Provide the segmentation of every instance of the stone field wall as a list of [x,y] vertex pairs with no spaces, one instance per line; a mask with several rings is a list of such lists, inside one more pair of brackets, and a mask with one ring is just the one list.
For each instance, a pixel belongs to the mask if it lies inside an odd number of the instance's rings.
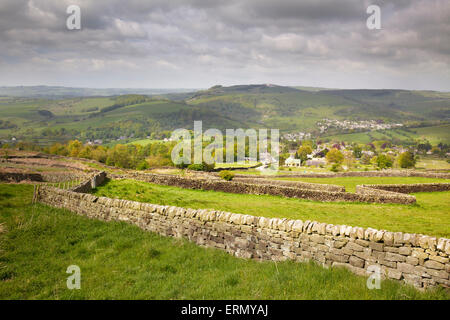
[[58,182],[65,182],[77,180],[83,180],[89,177],[89,175],[84,173],[67,171],[68,172],[46,172],[40,173],[14,172],[10,172],[4,171],[0,173],[0,181],[10,181],[17,182],[24,181],[47,182],[57,183]]
[[89,178],[90,179],[84,181],[78,185],[72,188],[71,191],[81,193],[85,193],[89,192],[104,182],[107,176],[105,172],[101,172],[95,174]]
[[319,190],[335,192],[345,192],[345,187],[337,185],[328,184],[310,183],[298,181],[279,180],[269,179],[260,179],[248,178],[236,177],[231,181],[252,184],[267,184],[271,185],[291,187],[298,188],[315,190]]
[[357,190],[358,192],[358,187],[362,187],[374,189],[378,192],[378,190],[409,194],[407,193],[426,192],[450,191],[450,183],[421,183],[419,184],[385,184],[367,185],[357,186]]
[[43,182],[44,180],[41,174],[35,173],[29,173],[9,172],[0,172],[0,181],[9,181],[7,182],[13,181],[11,182],[30,181]]
[[[347,177],[416,177],[435,178],[450,179],[450,172],[425,172],[413,170],[380,170],[378,171],[358,171],[340,172],[334,173],[330,172],[324,173],[304,173],[282,174],[278,174],[277,177],[282,178],[290,177],[293,178],[297,178],[301,177],[306,178],[324,178]],[[267,175],[255,175],[254,178],[267,178]],[[237,174],[236,177],[248,177],[248,175]]]
[[[277,261],[286,260],[305,261],[312,260],[325,266],[344,267],[359,275],[368,276],[368,268],[374,264],[380,268],[383,278],[387,278],[402,281],[421,289],[439,285],[446,287],[450,286],[449,278],[450,270],[449,256],[450,252],[450,240],[422,235],[371,229],[306,221],[259,217],[212,210],[197,210],[151,204],[103,197],[45,186],[39,186],[37,193],[37,200],[45,204],[70,210],[84,216],[107,221],[123,221],[134,224],[145,230],[151,231],[164,236],[183,237],[199,245],[223,250],[237,257]],[[84,186],[84,191],[92,187],[92,180]]]
[[[271,182],[263,183],[248,183],[213,179],[189,178],[173,175],[135,173],[122,175],[112,174],[109,176],[114,179],[132,179],[157,184],[173,186],[190,189],[212,190],[217,191],[242,194],[271,195],[327,202],[335,201],[354,202],[390,203],[407,204],[411,204],[417,202],[414,196],[393,192],[376,192],[366,193],[364,192],[350,193],[342,191],[328,191],[327,189],[334,187],[324,184],[308,184],[314,185],[314,189],[309,189],[301,187],[301,185],[294,183],[289,186],[283,185],[284,181],[279,185]],[[339,186],[333,186],[340,188]]]

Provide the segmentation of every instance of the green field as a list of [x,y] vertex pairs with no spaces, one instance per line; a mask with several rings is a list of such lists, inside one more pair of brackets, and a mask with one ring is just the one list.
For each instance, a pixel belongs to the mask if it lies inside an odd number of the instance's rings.
[[283,180],[300,181],[312,183],[316,183],[341,185],[345,187],[347,192],[355,192],[357,185],[368,184],[403,184],[426,183],[449,183],[450,181],[449,179],[430,178],[418,177],[349,177],[327,178],[302,178],[277,178],[277,180]]
[[308,220],[334,224],[342,224],[367,228],[384,229],[390,231],[399,231],[411,233],[420,233],[433,236],[450,238],[450,192],[421,193],[415,194],[417,198],[417,203],[413,205],[385,204],[320,202],[275,196],[263,195],[234,194],[221,192],[184,189],[175,187],[158,185],[131,180],[112,180],[94,190],[96,195],[164,205],[170,205],[188,208],[206,208],[244,214],[269,217]]
[[418,161],[416,165],[417,170],[418,169],[426,169],[430,170],[431,169],[450,170],[450,163],[445,160],[434,157],[421,157]]
[[216,163],[215,165],[215,169],[219,169],[238,168],[251,168],[261,163],[255,161],[251,161],[249,162],[245,162],[227,163]]
[[144,146],[151,143],[162,142],[164,142],[164,140],[148,139],[139,139],[141,140],[137,140],[127,143],[128,144],[132,144]]
[[366,144],[376,140],[394,141],[397,143],[406,142],[410,143],[418,139],[422,140],[425,139],[429,141],[432,145],[436,145],[441,142],[446,144],[450,143],[450,123],[445,125],[424,127],[419,128],[399,129],[393,129],[389,130],[354,133],[326,136],[326,138],[332,141],[338,141],[362,143]]
[[[312,263],[278,262],[260,262],[236,258],[220,250],[201,248],[185,240],[162,237],[122,222],[104,222],[83,217],[67,211],[38,204],[31,206],[32,185],[0,185],[0,299],[388,299],[450,299],[449,295],[442,288],[421,292],[411,287],[390,281],[382,281],[380,290],[367,290],[365,278],[356,276],[343,269],[326,269]],[[69,265],[78,265],[81,270],[81,290],[68,290],[66,286],[66,270]]]

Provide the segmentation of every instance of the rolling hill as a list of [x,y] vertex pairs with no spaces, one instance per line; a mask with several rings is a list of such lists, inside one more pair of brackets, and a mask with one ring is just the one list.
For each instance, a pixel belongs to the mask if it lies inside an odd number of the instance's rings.
[[317,129],[315,123],[323,118],[357,120],[382,120],[386,122],[397,122],[408,123],[419,122],[448,121],[450,117],[450,93],[446,93],[426,91],[386,90],[321,90],[315,91],[270,85],[253,85],[251,86],[234,86],[226,88],[219,86],[204,91],[200,91],[185,101],[190,104],[200,106],[207,106],[222,113],[245,115],[247,120],[269,127],[279,128],[284,131],[309,131]]
[[12,96],[0,97],[0,139],[7,140],[15,137],[20,140],[30,140],[44,144],[76,138],[81,139],[99,139],[110,141],[125,137],[132,139],[141,139],[156,133],[181,128],[192,129],[194,120],[202,120],[204,128],[279,128],[283,133],[305,131],[318,135],[317,122],[325,118],[343,120],[377,120],[389,123],[398,122],[414,127],[425,127],[429,128],[396,129],[381,132],[342,134],[345,132],[327,132],[330,138],[344,140],[397,139],[401,141],[429,137],[435,142],[449,142],[448,127],[450,120],[450,93],[427,91],[389,90],[344,90],[298,87],[289,87],[266,84],[259,85],[215,86],[209,89],[192,92],[161,93],[151,96],[137,93],[122,95],[59,98],[35,98],[32,94],[26,97],[16,97]]
[[21,97],[43,98],[50,99],[72,98],[77,97],[104,96],[108,96],[130,94],[140,94],[149,95],[168,94],[192,92],[196,90],[192,89],[163,89],[165,88],[157,89],[135,88],[84,88],[55,86],[46,86],[43,85],[39,86],[0,86],[0,96]]

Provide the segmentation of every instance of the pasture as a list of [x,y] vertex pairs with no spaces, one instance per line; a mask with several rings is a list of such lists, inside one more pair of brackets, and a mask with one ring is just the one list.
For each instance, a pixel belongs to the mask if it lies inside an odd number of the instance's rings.
[[[132,180],[111,180],[94,191],[96,195],[151,203],[197,209],[205,208],[259,216],[318,221],[331,224],[346,225],[412,233],[420,233],[432,236],[450,238],[450,192],[416,193],[417,203],[412,205],[363,203],[322,202],[266,195],[236,194],[212,191],[194,190],[159,185]],[[348,181],[346,186],[351,187]]]
[[[366,286],[366,278],[357,276],[344,269],[336,268],[325,269],[313,263],[277,262],[261,262],[236,258],[220,250],[202,248],[185,240],[163,237],[122,222],[105,222],[86,218],[67,211],[39,204],[31,205],[33,186],[23,184],[9,185],[0,183],[0,299],[384,299],[388,300],[401,299],[450,299],[444,289],[438,288],[421,292],[412,287],[393,281],[382,281],[380,290],[369,290]],[[68,290],[66,286],[67,266],[75,264],[81,268],[81,290]]]

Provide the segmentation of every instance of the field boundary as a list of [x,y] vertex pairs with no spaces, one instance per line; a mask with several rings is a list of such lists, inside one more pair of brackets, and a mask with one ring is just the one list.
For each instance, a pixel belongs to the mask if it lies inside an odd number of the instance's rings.
[[295,198],[326,202],[356,202],[381,203],[412,204],[416,202],[415,196],[394,192],[359,192],[353,193],[345,192],[345,188],[341,191],[330,191],[330,188],[336,188],[342,190],[342,187],[323,184],[307,184],[309,188],[305,188],[305,183],[285,185],[277,185],[277,182],[273,182],[269,180],[265,183],[257,182],[249,183],[203,178],[188,178],[172,175],[142,173],[135,173],[131,174],[110,174],[109,176],[114,179],[131,179],[145,182],[178,187],[189,189],[206,190],[243,194],[268,195],[281,196],[289,198]]
[[94,187],[107,176],[103,172],[82,183],[83,187],[72,190],[65,190],[47,186],[40,186],[36,195],[39,202],[55,207],[67,209],[81,215],[106,221],[122,221],[134,224],[141,228],[164,236],[183,237],[199,245],[221,249],[237,257],[273,261],[292,260],[302,262],[312,260],[325,266],[344,267],[356,274],[364,276],[371,275],[372,266],[376,266],[381,274],[382,278],[403,281],[420,289],[438,286],[450,287],[449,275],[450,271],[449,255],[450,251],[450,239],[432,237],[420,234],[413,234],[340,225],[335,225],[310,221],[269,218],[204,209],[190,209],[95,196],[84,192]]
[[263,184],[284,186],[289,187],[293,187],[305,189],[317,190],[321,190],[335,192],[345,192],[345,187],[343,186],[328,184],[311,183],[299,181],[280,180],[268,179],[256,179],[250,178],[234,177],[233,180],[235,182],[247,183],[252,184]]
[[53,172],[35,173],[21,172],[2,170],[4,171],[0,171],[0,181],[13,182],[29,181],[36,182],[48,182],[57,183],[90,178],[89,177],[93,175],[79,172],[77,173],[68,171],[62,172]]
[[[414,177],[435,178],[450,179],[450,173],[436,172],[423,172],[412,170],[382,170],[378,171],[358,171],[340,172],[334,173],[330,172],[322,173],[304,173],[286,174],[284,175],[280,174],[273,177],[280,178],[327,178],[350,177]],[[268,177],[267,175],[252,175],[252,178],[264,179]],[[236,174],[235,177],[244,178],[248,178],[250,175],[240,174]]]
[[384,191],[392,193],[392,192],[405,194],[421,192],[433,192],[446,191],[450,191],[450,183],[418,183],[416,184],[384,184],[364,185],[360,185],[356,186],[356,192],[362,193],[362,189],[370,189],[374,192]]

